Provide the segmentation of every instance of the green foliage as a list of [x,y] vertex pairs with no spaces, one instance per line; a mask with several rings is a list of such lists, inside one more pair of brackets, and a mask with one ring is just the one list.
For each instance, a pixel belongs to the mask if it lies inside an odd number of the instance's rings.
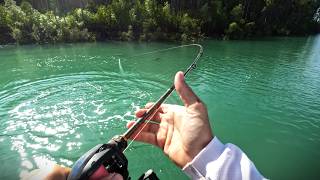
[[181,35],[181,40],[184,41],[195,41],[194,37],[196,37],[200,36],[201,32],[199,28],[199,25],[198,20],[195,19],[190,17],[188,14],[184,14],[181,18],[181,22],[180,29],[182,34]]
[[0,5],[0,43],[3,42],[12,42],[13,40],[10,27],[9,24],[8,14],[7,9],[3,6]]
[[314,19],[313,17],[314,21],[315,21],[320,24],[320,7],[319,7],[314,15]]
[[242,4],[239,4],[237,5],[232,9],[230,13],[232,16],[234,20],[239,21],[241,20],[239,19],[242,19],[244,12],[243,13],[243,8]]
[[242,30],[238,23],[237,22],[233,22],[231,23],[230,23],[227,30],[226,31],[227,37],[225,37],[229,39],[230,38],[236,39],[241,38],[238,36],[241,36],[242,32]]
[[[38,10],[34,9],[30,3],[23,1],[19,6],[12,0],[5,0],[5,5],[0,7],[1,18],[5,20],[3,20],[0,26],[0,31],[2,32],[6,30],[8,31],[6,33],[10,35],[14,41],[20,44],[31,43],[35,42],[39,43],[58,42],[64,42],[85,41],[92,40],[92,34],[85,28],[84,23],[84,18],[89,19],[88,14],[87,12],[83,13],[81,17],[77,16],[77,12],[73,12],[63,17],[56,16],[52,11],[48,11],[44,13],[40,13]],[[0,38],[0,43],[9,42],[9,39]]]
[[[111,39],[127,41],[138,40],[143,41],[164,40],[193,42],[201,39],[205,36],[211,36],[220,37],[226,39],[240,39],[253,36],[274,35],[303,35],[317,32],[320,21],[320,2],[312,0],[258,0],[254,1],[244,0],[208,0],[190,1],[182,0],[178,1],[138,0],[121,0],[103,1],[99,4],[95,4],[96,1],[91,0],[85,1],[73,1],[77,4],[83,4],[80,8],[63,8],[60,1],[47,1],[39,4],[39,1],[21,0],[23,1],[4,0],[4,3],[0,4],[0,43],[16,42],[17,43],[45,43],[86,41]],[[82,2],[90,2],[87,5]]]

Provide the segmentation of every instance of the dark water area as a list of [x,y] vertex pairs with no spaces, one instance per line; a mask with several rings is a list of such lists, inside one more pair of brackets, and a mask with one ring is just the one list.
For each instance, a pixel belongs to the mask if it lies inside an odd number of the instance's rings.
[[[134,118],[134,111],[148,102],[157,100],[171,84],[176,71],[185,69],[190,64],[197,53],[197,49],[193,47],[183,48],[165,52],[141,55],[141,53],[177,46],[171,43],[137,43],[107,42],[99,43],[67,44],[38,46],[34,45],[16,47],[12,46],[0,46],[0,158],[3,162],[0,169],[0,179],[19,179],[25,172],[54,163],[70,166],[86,151],[97,144],[105,142],[113,136],[124,132],[126,122]],[[209,40],[203,42],[204,52],[196,70],[191,73],[187,80],[195,91],[208,107],[210,120],[214,133],[225,143],[233,143],[242,148],[264,176],[273,179],[319,179],[320,155],[319,150],[320,146],[320,36],[301,38],[274,38],[250,41],[223,41]],[[183,172],[170,162],[158,148],[140,143],[134,143],[125,153],[129,161],[129,171],[134,180],[142,173],[151,168],[163,179],[187,179]],[[181,103],[179,97],[175,94],[168,99],[168,103]]]

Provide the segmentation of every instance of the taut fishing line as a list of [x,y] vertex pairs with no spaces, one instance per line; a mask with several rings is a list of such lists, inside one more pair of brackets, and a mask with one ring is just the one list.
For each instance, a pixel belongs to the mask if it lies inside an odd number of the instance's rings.
[[[151,119],[155,114],[160,106],[170,95],[175,89],[174,84],[166,91],[166,92],[145,114],[142,118],[137,121],[136,122],[124,135],[124,136],[127,140],[134,132],[137,128],[134,128],[135,125],[140,126],[144,121],[145,123],[135,136],[131,138],[132,140],[124,151],[126,151],[128,148],[143,130],[147,125],[148,123],[153,122]],[[187,47],[192,47],[192,46],[200,48],[199,49],[197,55],[194,59],[192,63],[186,70],[184,73],[185,78],[193,68],[195,70],[197,61],[199,60],[203,53],[203,49],[202,45],[198,44],[186,44],[188,45],[183,45],[161,49],[151,51],[139,54],[136,54],[131,56],[127,56],[123,54],[119,54],[116,56],[120,57],[124,57],[127,59],[134,58],[147,55],[159,53]],[[119,58],[119,64],[122,75],[124,71]],[[101,67],[95,66],[99,69],[100,69],[106,76],[107,74]],[[75,126],[74,121],[72,127],[74,127]]]
[[[193,47],[198,47],[199,49],[197,56],[194,59],[193,63],[189,66],[184,74],[185,77],[191,70],[196,68],[196,63],[199,59],[201,56],[203,52],[203,47],[199,44],[186,44],[188,45],[183,45],[171,47],[168,48],[155,50],[143,53],[141,53],[129,56],[124,54],[118,54],[111,57],[114,57],[119,58],[118,60],[120,71],[121,74],[124,74],[124,70],[121,64],[120,60],[121,60],[120,58],[124,58],[129,59],[144,56],[158,53],[163,52],[165,52],[177,49],[189,47],[195,46]],[[99,66],[94,66],[98,69],[101,70],[102,73],[108,76],[107,72],[101,67]],[[70,128],[74,128],[76,125],[75,126],[75,121],[72,122],[72,127]],[[169,89],[173,88],[172,91],[174,90],[174,86],[173,86]],[[136,137],[131,140],[138,138]],[[147,122],[150,123],[150,120]],[[169,96],[171,93],[167,95]],[[144,128],[140,129],[143,130],[143,129]],[[129,143],[132,144],[132,142]],[[139,133],[140,134],[142,131]],[[151,121],[152,123],[152,120]]]
[[[123,152],[124,152],[131,146],[134,141],[140,134],[143,130],[150,122],[153,117],[157,112],[161,105],[171,94],[175,89],[174,83],[166,92],[163,96],[161,96],[159,100],[144,114],[142,118],[137,121],[136,122],[133,126],[124,133],[123,136],[125,139],[129,139],[142,123],[145,123],[133,138],[131,138],[131,142],[128,145],[124,150]],[[131,56],[132,57],[136,57],[148,54],[151,54],[160,52],[169,51],[175,49],[192,46],[195,46],[199,48],[198,54],[197,55],[194,59],[192,63],[187,69],[184,73],[184,77],[186,77],[189,73],[192,70],[196,68],[196,64],[198,60],[199,60],[203,53],[203,47],[199,44],[187,44],[189,45],[184,45],[163,49],[158,50],[140,54],[139,55]]]
[[[159,109],[161,105],[171,94],[175,89],[174,83],[157,101],[151,108],[147,110],[142,117],[136,121],[134,125],[129,128],[124,134],[115,136],[107,143],[103,144],[99,144],[92,148],[79,158],[75,163],[68,177],[68,180],[78,180],[89,179],[94,173],[99,172],[98,169],[104,170],[106,172],[113,173],[117,173],[122,175],[123,179],[130,179],[129,175],[128,166],[128,161],[124,154],[124,153],[133,142],[141,133],[146,126],[146,125],[150,123],[152,118]],[[196,46],[200,49],[197,55],[194,59],[192,63],[186,70],[183,75],[186,77],[190,71],[196,68],[196,64],[199,59],[203,53],[203,49],[201,45],[197,44],[189,44],[170,48],[157,50],[133,56],[134,57],[161,52],[167,51],[179,48],[191,46]],[[159,180],[155,173],[151,169],[151,173],[147,172],[141,176],[143,179]],[[128,139],[132,139],[132,140],[128,145]]]

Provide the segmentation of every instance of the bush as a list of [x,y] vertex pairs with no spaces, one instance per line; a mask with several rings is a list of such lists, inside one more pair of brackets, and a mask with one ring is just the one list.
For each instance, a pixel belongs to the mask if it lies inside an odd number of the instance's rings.
[[[285,1],[273,0],[241,1],[237,0],[229,1],[216,0],[212,1],[175,1],[141,0],[130,1],[126,0],[119,0],[105,1],[99,4],[91,3],[89,8],[76,8],[69,12],[59,9],[57,5],[58,1],[49,1],[49,9],[39,11],[33,8],[29,2],[35,4],[39,1],[23,1],[18,6],[14,0],[4,0],[4,3],[0,7],[0,43],[14,42],[21,43],[29,43],[66,42],[113,39],[126,41],[137,40],[145,41],[156,40],[185,41],[196,41],[202,38],[204,33],[209,36],[219,37],[224,34],[226,39],[230,38],[235,39],[258,35],[297,35],[315,33],[320,23],[320,5],[318,1],[302,0],[293,0],[291,4]],[[57,14],[57,12],[65,12],[65,14]]]
[[226,35],[229,40],[229,38],[233,39],[237,39],[241,38],[242,34],[242,30],[238,23],[237,22],[234,22],[230,23],[227,30],[226,31]]
[[320,24],[320,7],[319,7],[314,15],[313,20],[316,22]]

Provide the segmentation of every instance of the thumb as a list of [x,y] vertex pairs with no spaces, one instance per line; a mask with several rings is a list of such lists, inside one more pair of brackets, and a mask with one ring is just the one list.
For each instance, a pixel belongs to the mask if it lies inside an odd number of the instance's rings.
[[200,100],[195,94],[192,90],[186,83],[185,81],[183,72],[179,71],[175,76],[175,78],[174,82],[175,88],[180,97],[180,99],[185,103],[183,104],[187,107],[197,102],[200,102]]

